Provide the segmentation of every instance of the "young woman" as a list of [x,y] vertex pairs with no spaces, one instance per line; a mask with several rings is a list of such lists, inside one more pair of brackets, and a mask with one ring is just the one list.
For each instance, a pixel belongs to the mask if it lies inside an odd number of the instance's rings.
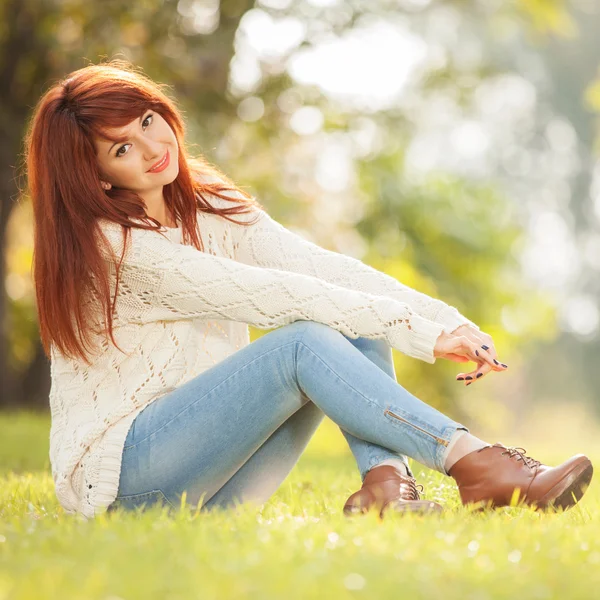
[[[79,69],[46,91],[35,109],[26,137],[28,178],[35,218],[34,274],[41,339],[52,366],[50,456],[57,497],[66,511],[89,517],[120,506],[127,509],[159,503],[176,507],[185,502],[202,510],[247,501],[264,502],[276,491],[296,463],[325,414],[339,425],[356,459],[363,484],[344,504],[345,514],[370,510],[439,511],[440,505],[422,499],[406,456],[455,479],[463,503],[503,507],[519,496],[523,506],[569,508],[581,498],[593,475],[589,458],[579,454],[553,468],[525,455],[525,449],[487,443],[470,434],[467,428],[413,396],[396,381],[391,348],[432,364],[437,358],[476,363],[476,369],[456,377],[469,385],[487,374],[507,370],[498,359],[492,339],[451,306],[416,291],[353,258],[323,249],[297,236],[272,219],[261,205],[205,160],[190,158],[184,146],[184,123],[176,106],[159,85],[122,60]],[[247,324],[271,331],[250,344]]]

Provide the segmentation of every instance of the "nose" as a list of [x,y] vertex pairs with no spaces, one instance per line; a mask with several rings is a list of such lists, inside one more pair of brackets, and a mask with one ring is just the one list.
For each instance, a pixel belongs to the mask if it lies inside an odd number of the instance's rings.
[[166,150],[163,146],[160,151],[154,152],[152,154],[148,154],[148,158],[145,161],[145,171],[149,171],[152,167],[162,159],[165,154]]
[[158,160],[164,155],[166,149],[165,144],[160,142],[149,139],[144,140],[145,144],[143,155],[147,163],[149,168]]

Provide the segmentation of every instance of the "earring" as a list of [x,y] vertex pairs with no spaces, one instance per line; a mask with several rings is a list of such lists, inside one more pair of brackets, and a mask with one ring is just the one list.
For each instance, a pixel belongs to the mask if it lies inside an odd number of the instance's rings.
[[110,184],[106,182],[101,182],[101,186],[106,190],[109,190],[111,188],[111,184]]

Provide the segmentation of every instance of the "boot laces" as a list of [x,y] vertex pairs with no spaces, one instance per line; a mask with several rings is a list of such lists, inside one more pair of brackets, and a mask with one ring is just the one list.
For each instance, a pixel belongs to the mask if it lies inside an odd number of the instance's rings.
[[517,457],[517,460],[522,460],[527,467],[533,468],[541,465],[541,462],[530,457],[526,456],[526,449],[519,447],[506,447],[506,451],[501,454],[507,454],[510,458]]
[[419,489],[421,493],[425,490],[421,484],[416,484],[416,480],[411,477],[402,477],[400,485],[400,493],[403,499],[412,500],[419,500],[420,498]]

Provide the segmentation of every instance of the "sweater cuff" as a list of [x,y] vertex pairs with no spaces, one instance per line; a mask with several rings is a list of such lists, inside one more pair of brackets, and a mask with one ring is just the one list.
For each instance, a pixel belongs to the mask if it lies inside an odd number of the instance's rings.
[[433,352],[438,338],[444,331],[444,327],[439,323],[434,322],[414,314],[410,319],[411,333],[409,340],[412,349],[411,356],[432,364],[436,363],[436,358]]
[[477,330],[481,330],[477,325],[465,317],[454,307],[449,306],[446,308],[442,309],[435,319],[436,322],[444,326],[444,333],[453,333],[456,329],[462,325],[467,324]]

